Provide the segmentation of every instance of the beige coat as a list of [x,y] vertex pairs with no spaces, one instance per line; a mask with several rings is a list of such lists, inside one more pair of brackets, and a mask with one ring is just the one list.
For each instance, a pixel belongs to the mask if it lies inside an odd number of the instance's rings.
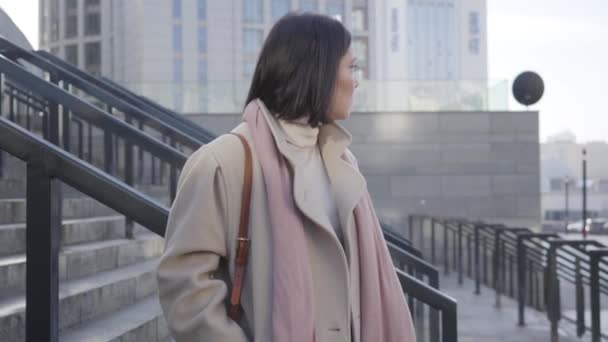
[[[234,258],[239,219],[243,180],[244,150],[238,138],[232,135],[224,135],[196,151],[188,160],[179,179],[177,195],[170,212],[165,242],[165,250],[158,268],[158,280],[160,301],[171,332],[177,342],[186,341],[245,341],[270,342],[272,334],[271,319],[272,304],[271,291],[272,280],[271,229],[263,177],[254,150],[253,161],[254,169],[249,233],[252,242],[242,297],[244,316],[238,324],[226,317],[230,284],[234,274]],[[280,152],[292,163],[294,170],[294,196],[296,205],[303,214],[313,281],[315,317],[317,342],[348,342],[360,340],[359,275],[357,241],[353,211],[366,188],[365,180],[357,169],[340,158],[351,141],[350,135],[337,124],[324,125],[319,132],[319,144],[336,200],[344,236],[344,247],[338,240],[324,209],[309,191],[299,170],[292,145],[288,144],[277,122],[262,105],[264,116],[269,123]],[[233,130],[244,135],[253,147],[247,124],[243,123]]]

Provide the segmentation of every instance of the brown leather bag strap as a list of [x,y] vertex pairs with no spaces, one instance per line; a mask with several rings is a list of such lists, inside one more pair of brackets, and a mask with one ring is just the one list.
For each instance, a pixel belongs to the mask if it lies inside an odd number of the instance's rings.
[[237,133],[231,133],[239,138],[245,150],[245,165],[240,218],[235,261],[236,264],[235,275],[230,301],[231,306],[229,315],[232,320],[236,321],[239,317],[241,296],[242,289],[244,281],[244,277],[247,265],[249,246],[250,241],[248,234],[248,230],[252,183],[252,176],[253,172],[252,161],[252,155],[250,147],[246,139],[241,135]]

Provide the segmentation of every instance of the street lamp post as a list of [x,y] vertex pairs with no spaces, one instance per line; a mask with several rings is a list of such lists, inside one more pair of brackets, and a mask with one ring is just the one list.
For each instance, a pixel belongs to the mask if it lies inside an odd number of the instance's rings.
[[587,224],[587,174],[586,149],[583,149],[582,152],[583,157],[582,160],[582,175],[583,179],[582,190],[582,234],[584,240],[587,236],[587,230],[586,232]]

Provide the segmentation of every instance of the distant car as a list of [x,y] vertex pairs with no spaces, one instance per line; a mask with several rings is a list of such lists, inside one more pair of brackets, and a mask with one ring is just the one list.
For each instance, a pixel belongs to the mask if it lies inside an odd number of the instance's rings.
[[581,232],[583,224],[582,225],[582,220],[580,221],[578,221],[570,223],[567,226],[567,231],[570,232]]
[[[608,231],[608,219],[604,218],[596,218],[592,219],[587,219],[587,224],[585,227],[585,231],[591,233],[600,233]],[[582,220],[568,224],[567,229],[568,232],[582,232],[582,225],[583,227]]]

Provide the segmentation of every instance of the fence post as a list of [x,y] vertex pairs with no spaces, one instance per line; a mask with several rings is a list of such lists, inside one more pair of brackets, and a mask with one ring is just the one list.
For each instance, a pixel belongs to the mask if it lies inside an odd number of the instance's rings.
[[57,342],[59,338],[59,255],[61,239],[61,184],[56,180],[52,179],[42,165],[29,161],[27,165],[27,192],[26,209],[27,213],[26,232],[26,342],[45,341]]
[[475,287],[475,294],[480,294],[481,292],[480,280],[479,259],[479,230],[484,228],[481,224],[475,224],[474,229],[474,242],[475,246],[473,247],[475,248],[474,255],[475,261],[474,259]]
[[435,234],[436,222],[434,218],[431,218],[431,262],[434,266],[436,263],[436,255],[435,246],[436,248],[435,242],[436,244]]
[[461,285],[463,284],[463,275],[462,244],[463,244],[462,237],[463,223],[459,221],[458,226],[458,256],[457,260],[458,264],[458,284]]
[[590,257],[590,294],[591,316],[591,342],[601,342],[601,327],[600,296],[599,267],[599,263],[602,257],[608,256],[608,247],[596,250],[589,250],[588,253]]
[[448,230],[448,226],[446,221],[444,221],[443,224],[443,229],[444,233],[443,240],[443,248],[444,270],[444,275],[448,276],[450,272],[449,267],[449,243]]
[[576,301],[577,333],[578,338],[584,335],[586,329],[585,326],[585,309],[584,296],[583,277],[581,271],[581,263],[580,258],[577,257],[576,262]]
[[518,291],[518,306],[519,326],[525,326],[525,315],[526,293],[526,247],[524,243],[525,236],[517,236],[517,269]]

